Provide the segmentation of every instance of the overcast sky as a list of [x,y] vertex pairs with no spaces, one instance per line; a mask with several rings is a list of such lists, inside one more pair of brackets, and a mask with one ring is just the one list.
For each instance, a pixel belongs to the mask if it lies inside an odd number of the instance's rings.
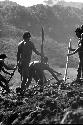
[[[58,1],[62,1],[71,2],[69,1],[74,2],[79,2],[83,3],[83,0],[10,0],[10,1],[17,2],[17,3],[26,7],[38,4],[44,4],[48,1],[50,3],[48,4],[56,3]],[[0,1],[4,1],[5,0],[0,0]]]

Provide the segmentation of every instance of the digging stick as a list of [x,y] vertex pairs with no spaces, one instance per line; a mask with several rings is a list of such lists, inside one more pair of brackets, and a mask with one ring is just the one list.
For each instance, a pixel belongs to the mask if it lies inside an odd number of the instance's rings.
[[[69,56],[67,56],[66,67],[65,72],[64,79],[65,83],[67,79],[67,72],[68,68]],[[70,49],[69,49],[71,46],[71,40],[70,38],[68,50],[68,55],[70,53]]]

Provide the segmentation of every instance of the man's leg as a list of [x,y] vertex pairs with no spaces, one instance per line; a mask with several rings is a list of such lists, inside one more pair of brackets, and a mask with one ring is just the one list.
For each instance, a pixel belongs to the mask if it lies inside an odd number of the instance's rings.
[[22,79],[21,88],[23,90],[25,90],[26,82],[27,82],[27,78],[26,71],[24,69],[22,72],[23,81]]
[[78,68],[77,72],[78,72],[77,76],[77,80],[80,79],[81,75],[81,64],[80,62]]
[[28,76],[29,78],[29,65],[28,64],[24,64],[24,66],[22,68],[22,73],[23,81],[22,79],[21,89],[25,92],[27,81]]
[[22,80],[22,66],[21,61],[18,66],[18,73],[19,71],[21,78],[21,82]]
[[45,80],[45,76],[43,71],[41,70],[38,71],[37,69],[37,76],[39,77],[39,81],[38,84],[42,87],[43,87]]
[[32,73],[29,73],[28,80],[28,82],[26,84],[26,88],[28,88],[31,83],[32,79]]
[[[35,75],[35,71],[33,63],[29,68],[28,73],[28,81],[26,85],[26,88],[28,88],[31,83],[32,79],[32,77],[33,79]],[[34,78],[34,80],[35,80],[35,79]]]

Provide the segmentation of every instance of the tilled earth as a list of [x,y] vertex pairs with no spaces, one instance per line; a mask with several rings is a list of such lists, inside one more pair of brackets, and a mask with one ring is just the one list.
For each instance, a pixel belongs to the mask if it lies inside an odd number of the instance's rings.
[[41,90],[40,86],[36,85],[32,85],[26,92],[24,96],[23,96],[19,93],[17,93],[12,90],[11,89],[11,93],[7,95],[3,93],[1,93],[0,98],[0,125],[19,125],[38,124],[82,124],[83,122],[83,83],[82,81],[78,82],[74,81],[75,82],[64,84],[64,83],[60,86],[56,83],[55,82],[45,85],[43,91]]

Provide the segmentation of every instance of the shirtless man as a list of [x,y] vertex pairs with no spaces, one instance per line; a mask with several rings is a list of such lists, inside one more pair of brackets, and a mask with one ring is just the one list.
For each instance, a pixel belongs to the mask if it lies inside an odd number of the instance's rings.
[[20,73],[22,78],[22,82],[21,87],[22,91],[25,91],[25,88],[28,76],[29,72],[29,64],[31,60],[32,52],[33,51],[38,55],[42,56],[42,54],[38,52],[34,45],[31,41],[30,38],[31,38],[31,34],[27,31],[23,34],[23,41],[21,41],[18,45],[17,60],[18,69],[20,69]]
[[[73,52],[68,54],[68,56],[70,56],[74,54],[78,53],[79,57],[79,63],[78,68],[77,72],[78,70],[77,79],[75,80],[79,81],[81,77],[83,78],[83,34],[82,32],[81,37],[78,43],[78,48],[76,49],[69,48],[71,52],[72,50]],[[81,75],[82,73],[82,76]]]
[[45,84],[43,83],[46,83],[46,78],[44,72],[44,70],[46,70],[51,74],[52,74],[53,77],[60,83],[61,82],[57,77],[55,74],[55,73],[59,75],[63,75],[60,73],[59,73],[51,68],[47,62],[48,62],[48,58],[46,58],[42,61],[44,62],[42,63],[39,61],[34,61],[29,64],[29,75],[28,79],[29,79],[26,86],[28,87],[26,88],[28,88],[32,80],[33,77],[37,84],[38,83],[41,87]]

